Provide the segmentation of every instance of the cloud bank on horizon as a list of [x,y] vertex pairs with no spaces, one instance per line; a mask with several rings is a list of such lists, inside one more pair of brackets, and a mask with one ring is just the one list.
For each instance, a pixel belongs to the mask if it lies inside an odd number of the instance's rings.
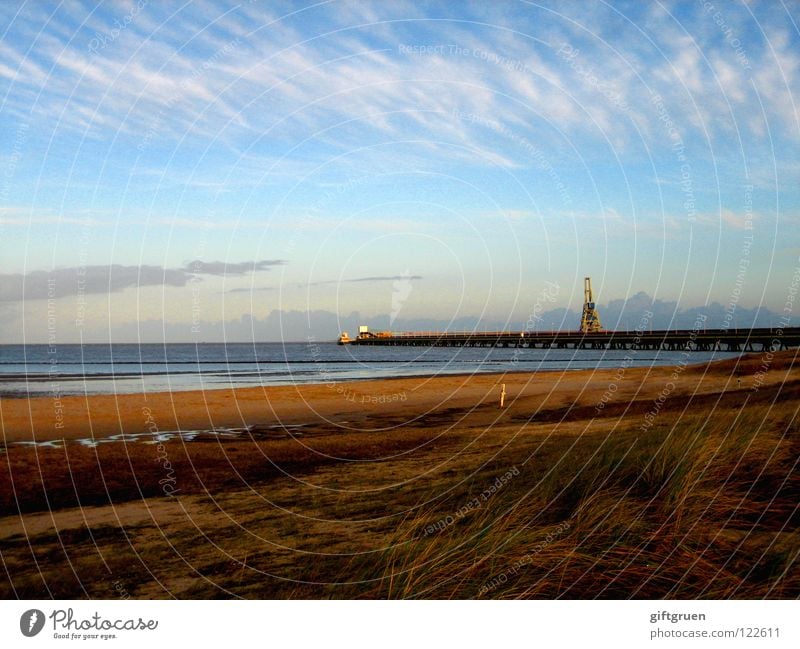
[[[265,317],[274,310],[382,316],[392,311],[392,279],[414,278],[400,319],[524,321],[545,283],[560,285],[557,307],[576,308],[585,274],[607,301],[643,292],[682,309],[715,303],[731,308],[784,310],[800,260],[800,40],[792,2],[535,2],[511,0],[496,3],[330,2],[191,2],[181,6],[132,0],[125,2],[3,3],[0,10],[5,30],[0,40],[0,230],[0,317],[4,343],[41,338],[33,329],[54,299],[64,327],[72,327],[80,310],[127,337],[131,324],[151,317],[169,324]],[[92,268],[92,291],[71,290],[79,271]],[[61,284],[53,299],[44,280]]]

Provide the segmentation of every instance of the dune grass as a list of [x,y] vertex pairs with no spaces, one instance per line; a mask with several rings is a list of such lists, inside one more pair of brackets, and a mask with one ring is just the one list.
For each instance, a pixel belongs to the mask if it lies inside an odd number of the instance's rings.
[[617,430],[611,435],[586,435],[577,440],[556,435],[513,465],[519,473],[484,501],[479,491],[512,467],[507,456],[484,468],[467,486],[401,522],[379,562],[372,556],[353,561],[348,577],[362,582],[346,595],[400,598],[590,598],[797,597],[800,593],[798,514],[800,495],[798,422],[790,408],[759,408],[746,411],[720,411],[686,416],[673,423],[663,422],[648,429]]

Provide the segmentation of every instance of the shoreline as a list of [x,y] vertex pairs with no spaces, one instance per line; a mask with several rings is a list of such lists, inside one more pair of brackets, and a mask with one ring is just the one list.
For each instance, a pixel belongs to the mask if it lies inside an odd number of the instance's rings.
[[[221,372],[204,374],[189,371],[168,373],[156,372],[121,373],[97,375],[71,373],[67,374],[0,374],[0,399],[22,399],[48,397],[48,392],[30,395],[22,389],[6,390],[3,383],[57,384],[61,381],[75,383],[126,380],[141,378],[197,377],[220,378],[241,378],[240,383],[248,383],[247,378],[260,376],[258,372],[235,374]],[[589,368],[583,367],[555,368],[489,370],[429,372],[412,373],[383,377],[338,377],[333,383],[343,383],[443,377],[504,374],[527,374],[561,372],[600,371],[617,370],[621,365],[609,365],[601,367]],[[255,385],[226,385],[218,387],[213,384],[201,389],[190,387],[148,392],[137,390],[113,393],[118,395],[155,394],[165,392],[178,393],[200,391],[231,390],[282,387],[298,385],[328,385],[331,381],[314,379],[307,381],[288,378]],[[712,360],[702,359],[685,365],[693,366],[739,358],[749,354],[742,352],[715,352],[723,354],[730,354],[730,358]],[[671,364],[643,364],[658,359],[655,357],[636,358],[636,363],[628,368],[675,367]],[[60,391],[63,396],[84,396],[109,395],[108,391],[81,391],[64,393]],[[551,363],[564,363],[564,359],[536,359],[540,364]],[[601,360],[601,358],[584,358],[577,362],[584,363]],[[352,361],[325,361],[325,364],[344,364]],[[299,361],[298,363],[316,364],[314,361]],[[403,361],[408,362],[430,363],[430,361]],[[450,361],[442,361],[442,365],[448,365]],[[286,364],[274,360],[273,364]]]
[[[265,389],[293,387],[328,387],[332,385],[369,382],[382,382],[418,379],[452,378],[476,376],[486,376],[512,374],[538,374],[543,373],[599,371],[582,368],[568,369],[555,369],[527,370],[519,370],[472,372],[460,371],[441,373],[422,373],[378,378],[372,377],[361,377],[341,378],[331,381],[280,381],[259,385],[244,385],[210,386],[203,389],[192,388],[146,392],[118,392],[113,395],[103,392],[57,393],[62,396],[77,397],[114,396],[125,397],[138,395],[151,396],[168,394],[209,393],[221,391],[261,390]],[[3,379],[0,379],[0,399],[25,399],[49,399],[53,396],[46,393],[31,396],[19,391],[3,393],[2,386]],[[142,376],[171,376],[166,374],[137,374],[121,377],[127,379]],[[50,378],[42,377],[35,382],[42,383],[58,383]],[[111,381],[121,376],[119,375],[93,379]],[[67,380],[80,381],[85,377],[75,377]],[[605,370],[614,368],[601,368]]]
[[[295,424],[351,422],[356,426],[368,420],[390,415],[401,418],[444,408],[480,407],[499,399],[500,384],[507,383],[509,404],[524,399],[535,410],[550,407],[555,402],[584,407],[599,403],[611,382],[629,384],[630,398],[640,398],[652,392],[657,395],[661,385],[651,385],[658,376],[669,377],[679,367],[681,376],[675,383],[677,391],[687,391],[697,383],[696,375],[701,369],[709,390],[731,382],[733,374],[739,366],[755,371],[764,354],[742,354],[726,360],[679,365],[633,366],[626,368],[521,370],[355,379],[249,387],[221,387],[172,391],[66,395],[57,393],[34,396],[0,396],[0,413],[4,442],[41,441],[142,433],[152,429],[175,431]],[[790,365],[798,349],[772,354]],[[615,399],[623,398],[628,392],[621,384]],[[158,419],[145,415],[146,408]]]
[[[252,387],[226,387],[146,393],[24,396],[10,398],[0,395],[0,409],[6,441],[24,441],[33,439],[28,430],[36,428],[35,438],[39,441],[80,438],[89,430],[97,432],[112,430],[109,434],[145,432],[148,417],[131,417],[131,408],[168,411],[174,410],[175,417],[164,418],[174,422],[172,426],[158,426],[164,430],[233,427],[250,425],[244,420],[250,417],[260,424],[308,424],[310,419],[328,419],[333,415],[358,414],[363,406],[378,406],[407,403],[431,383],[455,396],[454,391],[469,387],[469,398],[480,395],[481,390],[499,385],[499,378],[508,375],[534,377],[541,374],[584,373],[589,370],[553,370],[536,372],[518,371],[435,375],[425,374],[377,379],[371,378]],[[62,407],[78,417],[80,422],[57,427],[50,420],[55,397],[59,400]],[[265,422],[263,413],[254,413],[254,406],[260,406],[267,402],[271,419]],[[431,399],[419,398],[412,401],[416,405],[426,405]],[[202,406],[206,413],[188,413]],[[115,407],[118,417],[110,416]]]

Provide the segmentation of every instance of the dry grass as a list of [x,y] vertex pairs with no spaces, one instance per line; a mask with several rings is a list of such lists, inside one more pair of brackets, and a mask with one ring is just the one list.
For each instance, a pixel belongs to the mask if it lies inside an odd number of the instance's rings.
[[[482,506],[433,536],[425,533],[426,528],[458,508],[444,504],[419,512],[399,527],[378,571],[373,560],[354,561],[352,572],[366,580],[381,577],[368,592],[350,591],[352,596],[461,598],[468,597],[523,598],[797,597],[800,593],[798,573],[800,478],[796,470],[800,449],[798,425],[791,408],[781,408],[789,418],[776,417],[776,409],[758,408],[743,414],[737,412],[697,413],[673,424],[661,424],[644,433],[637,430],[582,438],[579,449],[571,446],[571,440],[553,437],[520,469],[520,474]],[[488,467],[481,473],[487,483],[507,465]],[[473,494],[468,490],[449,498],[448,503],[468,502]],[[569,470],[548,471],[559,459]]]

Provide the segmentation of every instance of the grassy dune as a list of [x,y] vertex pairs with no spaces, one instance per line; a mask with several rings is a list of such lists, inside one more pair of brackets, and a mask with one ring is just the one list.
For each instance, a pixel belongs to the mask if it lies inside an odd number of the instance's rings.
[[578,598],[795,598],[800,596],[800,475],[797,464],[800,457],[800,374],[793,351],[772,358],[763,378],[764,359],[756,355],[705,367],[688,367],[672,382],[669,371],[629,370],[603,409],[596,407],[613,374],[573,373],[565,384],[547,376],[481,379],[473,394],[484,394],[501,380],[510,382],[511,404],[502,413],[489,398],[470,405],[455,398],[418,412],[411,397],[405,411],[369,410],[343,431],[331,410],[300,438],[276,436],[267,426],[247,440],[171,442],[166,446],[179,493],[166,497],[158,484],[165,474],[152,446],[108,444],[92,450],[69,444],[61,449],[7,448],[0,474],[0,551],[5,572],[0,587],[2,597],[95,597]]
[[[353,563],[353,573],[367,579],[383,577],[368,594],[377,597],[625,598],[694,597],[797,597],[800,593],[798,514],[800,483],[796,470],[800,449],[798,424],[792,413],[758,408],[741,415],[731,411],[701,412],[685,417],[676,425],[658,425],[642,435],[637,430],[619,431],[610,437],[599,434],[571,438],[553,437],[541,445],[510,482],[475,509],[458,504],[471,502],[478,490],[465,486],[443,502],[404,520],[377,567],[372,559]],[[487,485],[507,467],[510,457],[476,475],[472,484]],[[451,525],[439,522],[452,515]]]

